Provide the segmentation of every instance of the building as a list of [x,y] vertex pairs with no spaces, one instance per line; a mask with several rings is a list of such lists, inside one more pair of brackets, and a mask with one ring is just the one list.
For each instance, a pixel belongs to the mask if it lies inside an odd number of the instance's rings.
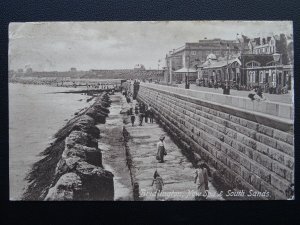
[[229,55],[236,55],[240,54],[242,49],[246,53],[248,50],[248,44],[245,36],[243,36],[243,41],[239,40],[240,39],[234,40],[210,39],[206,39],[200,40],[196,43],[185,43],[185,45],[179,48],[174,49],[167,54],[165,59],[168,70],[169,76],[168,82],[172,82],[172,78],[173,72],[178,70],[182,68],[194,68],[198,65],[205,62],[209,54],[215,55],[217,59],[225,57]]
[[145,66],[142,64],[138,64],[134,66],[134,70],[145,70]]
[[195,82],[197,78],[197,70],[193,68],[186,68],[184,67],[176,71],[174,71],[174,78],[175,83],[181,83],[186,81],[186,80],[190,82]]
[[26,73],[32,73],[33,71],[33,69],[31,68],[27,68],[26,71]]
[[226,60],[223,59],[219,60],[209,57],[206,62],[202,64],[198,67],[198,84],[205,86],[212,87],[216,83],[224,84],[226,82],[239,89],[246,89],[248,90],[254,87],[261,87],[265,91],[269,91],[270,88],[276,89],[276,93],[280,93],[280,89],[287,86],[287,90],[291,90],[293,86],[293,65],[286,65],[282,64],[282,60],[275,61],[273,54],[241,54],[239,57]]
[[279,34],[281,35],[272,35],[264,37],[259,37],[251,39],[248,43],[249,51],[249,53],[254,54],[272,54],[277,53],[281,54],[281,61],[283,65],[293,64],[293,36],[291,35]]
[[243,86],[250,86],[255,87],[259,86],[265,89],[268,87],[279,88],[286,86],[288,87],[288,90],[291,90],[292,85],[293,73],[293,65],[285,65],[281,62],[283,61],[281,54],[278,62],[275,61],[273,55],[269,54],[263,54],[259,55],[255,54],[245,54],[241,56],[242,65],[241,72],[241,79],[239,84]]
[[223,58],[219,60],[217,60],[216,56],[212,55],[207,56],[207,61],[200,65],[198,71],[198,80],[201,81],[203,86],[207,86],[211,87],[216,83],[222,84],[223,83],[228,82],[232,84],[238,82],[239,82],[241,75],[241,63],[239,58],[231,58],[225,59]]

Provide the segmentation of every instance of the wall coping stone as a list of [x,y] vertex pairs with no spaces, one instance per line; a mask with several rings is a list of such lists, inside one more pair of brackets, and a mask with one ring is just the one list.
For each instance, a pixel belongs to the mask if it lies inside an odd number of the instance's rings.
[[203,101],[207,101],[215,103],[219,103],[219,104],[255,112],[286,119],[290,120],[294,120],[294,109],[293,104],[281,103],[269,101],[252,101],[248,98],[237,96],[225,95],[217,93],[207,92],[194,90],[179,88],[169,86],[154,84],[146,83],[148,84],[140,83],[141,86],[150,87],[154,89],[160,90],[190,97],[194,97]]
[[[189,102],[202,105],[206,107],[211,108],[243,118],[258,123],[280,130],[291,133],[293,133],[293,129],[294,121],[290,119],[277,116],[271,115],[267,113],[263,113],[252,110],[232,106],[222,103],[215,102],[204,99],[193,97],[188,95],[180,94],[176,93],[176,88],[172,88],[172,90],[165,90],[166,87],[171,88],[166,86],[160,85],[147,84],[142,84],[142,86],[148,89],[152,89],[162,93],[165,93],[170,95],[175,96],[183,100],[189,99]],[[291,106],[291,104],[283,104],[287,105]],[[230,97],[236,97],[235,95]],[[280,105],[284,103],[277,104]],[[184,88],[183,90],[187,91]],[[249,99],[244,99],[247,100]]]

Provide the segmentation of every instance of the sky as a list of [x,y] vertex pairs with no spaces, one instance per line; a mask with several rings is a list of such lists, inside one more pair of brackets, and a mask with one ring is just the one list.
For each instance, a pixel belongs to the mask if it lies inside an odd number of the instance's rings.
[[142,64],[148,69],[156,69],[164,66],[164,59],[166,54],[171,50],[182,46],[187,42],[197,42],[202,39],[207,38],[207,39],[218,38],[229,40],[236,39],[237,33],[246,35],[251,38],[266,35],[283,33],[288,34],[292,34],[292,22],[288,21],[171,21],[149,21],[147,22],[139,21],[137,22],[41,22],[19,23],[10,23],[9,28],[9,69],[16,70],[20,68],[25,69],[30,67],[35,71],[66,71],[73,67],[79,70],[102,69],[131,69],[137,64]]

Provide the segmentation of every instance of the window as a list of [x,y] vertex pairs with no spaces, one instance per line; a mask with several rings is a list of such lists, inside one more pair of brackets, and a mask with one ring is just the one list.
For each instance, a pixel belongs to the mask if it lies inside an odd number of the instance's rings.
[[275,85],[276,83],[276,72],[274,70],[272,73],[272,81]]
[[255,77],[256,79],[256,75],[255,71],[250,71],[248,72],[249,76],[249,82],[251,83],[255,83],[256,81]]
[[246,67],[250,68],[259,67],[260,65],[260,63],[255,61],[251,61],[247,63],[246,62]]
[[264,83],[265,75],[264,71],[260,71],[259,74],[259,81],[260,83]]
[[192,55],[196,55],[196,51],[192,51],[191,53]]
[[270,66],[275,66],[275,62],[273,61],[270,62],[265,65]]

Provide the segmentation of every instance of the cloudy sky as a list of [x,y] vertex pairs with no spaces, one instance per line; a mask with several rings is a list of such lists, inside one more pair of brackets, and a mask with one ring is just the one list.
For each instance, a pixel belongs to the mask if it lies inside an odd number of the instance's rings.
[[158,66],[158,60],[163,60],[168,51],[181,46],[186,42],[195,42],[206,37],[209,38],[235,39],[237,33],[246,35],[250,37],[255,37],[259,35],[264,35],[284,33],[288,34],[292,34],[292,23],[287,21],[267,22],[257,22],[251,21],[243,22],[225,21],[174,21],[170,22],[53,22],[31,23],[11,23],[9,27],[9,68],[15,70],[19,68],[25,69],[30,67],[37,71],[63,71],[68,70],[72,67],[76,67],[79,70],[102,69],[112,69],[133,68],[135,64],[144,64],[147,69],[151,68],[155,70]]

